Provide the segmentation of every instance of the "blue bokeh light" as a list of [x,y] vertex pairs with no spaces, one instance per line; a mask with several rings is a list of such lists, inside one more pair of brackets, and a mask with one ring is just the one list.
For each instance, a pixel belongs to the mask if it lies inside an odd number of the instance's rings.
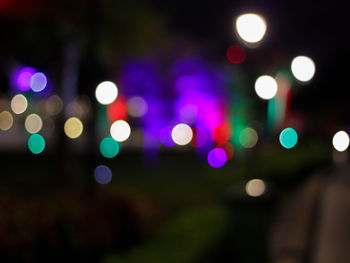
[[40,92],[46,88],[47,83],[47,79],[44,73],[39,72],[34,74],[33,75],[30,80],[30,88],[35,92]]
[[96,167],[94,171],[94,177],[97,183],[103,184],[107,184],[111,181],[112,177],[112,172],[110,168],[104,165],[100,165]]

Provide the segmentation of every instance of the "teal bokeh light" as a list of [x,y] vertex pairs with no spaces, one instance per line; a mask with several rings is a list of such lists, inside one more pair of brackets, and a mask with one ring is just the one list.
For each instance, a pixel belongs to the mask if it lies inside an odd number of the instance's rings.
[[283,147],[288,149],[293,148],[296,144],[298,140],[298,135],[296,131],[292,128],[286,128],[280,133],[279,140],[281,144]]
[[40,153],[44,150],[45,146],[45,139],[39,134],[32,134],[28,140],[28,147],[31,152],[35,154],[39,154]]
[[119,150],[119,145],[117,141],[110,137],[107,137],[103,139],[100,144],[100,151],[103,156],[107,158],[112,158],[116,156],[118,154]]

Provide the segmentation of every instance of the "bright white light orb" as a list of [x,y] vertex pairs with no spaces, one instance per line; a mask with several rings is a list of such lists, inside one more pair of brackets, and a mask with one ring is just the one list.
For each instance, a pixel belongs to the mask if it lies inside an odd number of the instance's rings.
[[181,123],[182,124],[177,124],[172,130],[171,134],[172,140],[178,145],[182,145],[180,146],[187,145],[192,140],[193,134],[191,127],[189,125]]
[[40,116],[34,113],[29,115],[28,115],[25,120],[25,128],[29,133],[33,134],[37,133],[42,129],[43,123],[43,122]]
[[106,105],[110,104],[117,98],[118,94],[118,89],[116,85],[113,82],[109,81],[104,81],[98,85],[95,91],[95,95],[97,100],[100,104]]
[[259,15],[251,13],[247,13],[249,14],[244,14],[238,17],[236,21],[236,30],[240,38],[246,42],[251,43],[256,43],[262,40],[266,32],[266,23],[264,19]]
[[119,121],[116,121],[112,124],[110,129],[110,133],[113,139],[119,142],[121,142],[126,141],[129,137],[131,133],[131,129],[129,125],[126,121],[122,120],[117,120]]
[[296,79],[302,82],[306,82],[310,81],[313,77],[315,73],[315,64],[311,58],[304,56],[298,56],[293,59],[293,60],[291,64],[291,70],[293,74]]
[[12,111],[16,114],[20,114],[24,112],[27,108],[28,104],[27,100],[25,96],[21,94],[17,94],[19,95],[14,96],[11,101],[11,107]]
[[246,189],[246,193],[250,196],[254,197],[261,196],[265,191],[265,185],[264,181],[263,181],[259,179],[254,179],[249,181],[248,181],[245,188]]
[[278,86],[276,80],[272,77],[267,75],[263,75],[258,78],[255,83],[255,90],[258,96],[263,99],[267,100],[271,99],[276,95],[278,88]]
[[348,134],[344,131],[338,131],[333,137],[333,138],[332,142],[334,147],[337,151],[341,152],[345,151],[348,147],[350,142]]

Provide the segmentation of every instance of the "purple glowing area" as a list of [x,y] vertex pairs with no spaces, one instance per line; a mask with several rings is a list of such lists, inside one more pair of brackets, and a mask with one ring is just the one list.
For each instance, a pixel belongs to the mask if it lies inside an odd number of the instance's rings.
[[175,145],[175,143],[172,139],[171,136],[172,128],[174,127],[168,126],[167,126],[162,129],[161,128],[160,135],[160,140],[163,145],[170,147]]
[[196,147],[201,147],[207,144],[208,136],[205,130],[199,127],[195,127],[197,128],[193,128],[193,138],[190,144],[191,146]]
[[40,92],[46,88],[47,83],[47,79],[45,75],[43,73],[39,72],[32,75],[32,77],[30,79],[30,88],[35,92]]
[[112,177],[112,172],[109,167],[102,165],[100,165],[96,167],[94,171],[94,177],[96,181],[97,182],[101,184],[107,184],[111,181]]
[[30,81],[32,77],[36,72],[37,71],[33,68],[29,67],[26,67],[15,70],[15,71],[13,75],[13,85],[22,91],[26,91],[30,89]]
[[219,148],[215,148],[208,153],[208,164],[214,168],[219,168],[223,166],[226,163],[227,159],[227,155],[225,151],[223,149]]
[[183,75],[179,77],[178,77],[175,83],[175,87],[178,92],[186,92],[194,90],[200,90],[207,89],[210,85],[208,78],[204,75],[200,76],[201,75]]
[[201,91],[192,91],[179,96],[174,106],[175,118],[182,122],[191,124],[196,123],[205,129],[209,131],[213,130],[222,123],[225,117],[223,104],[221,100]]

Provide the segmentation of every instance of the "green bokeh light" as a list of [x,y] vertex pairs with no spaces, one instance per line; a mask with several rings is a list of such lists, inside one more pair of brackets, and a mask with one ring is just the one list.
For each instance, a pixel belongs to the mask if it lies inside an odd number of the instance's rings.
[[107,158],[112,158],[116,156],[118,154],[119,150],[119,145],[117,141],[110,137],[107,137],[103,139],[100,144],[100,151],[103,156]]
[[298,140],[298,136],[296,131],[292,128],[286,128],[280,133],[279,140],[281,144],[283,147],[288,149],[293,148],[296,144]]
[[39,154],[40,153],[44,150],[45,146],[45,139],[39,134],[32,134],[28,140],[28,146],[30,151],[35,154]]

